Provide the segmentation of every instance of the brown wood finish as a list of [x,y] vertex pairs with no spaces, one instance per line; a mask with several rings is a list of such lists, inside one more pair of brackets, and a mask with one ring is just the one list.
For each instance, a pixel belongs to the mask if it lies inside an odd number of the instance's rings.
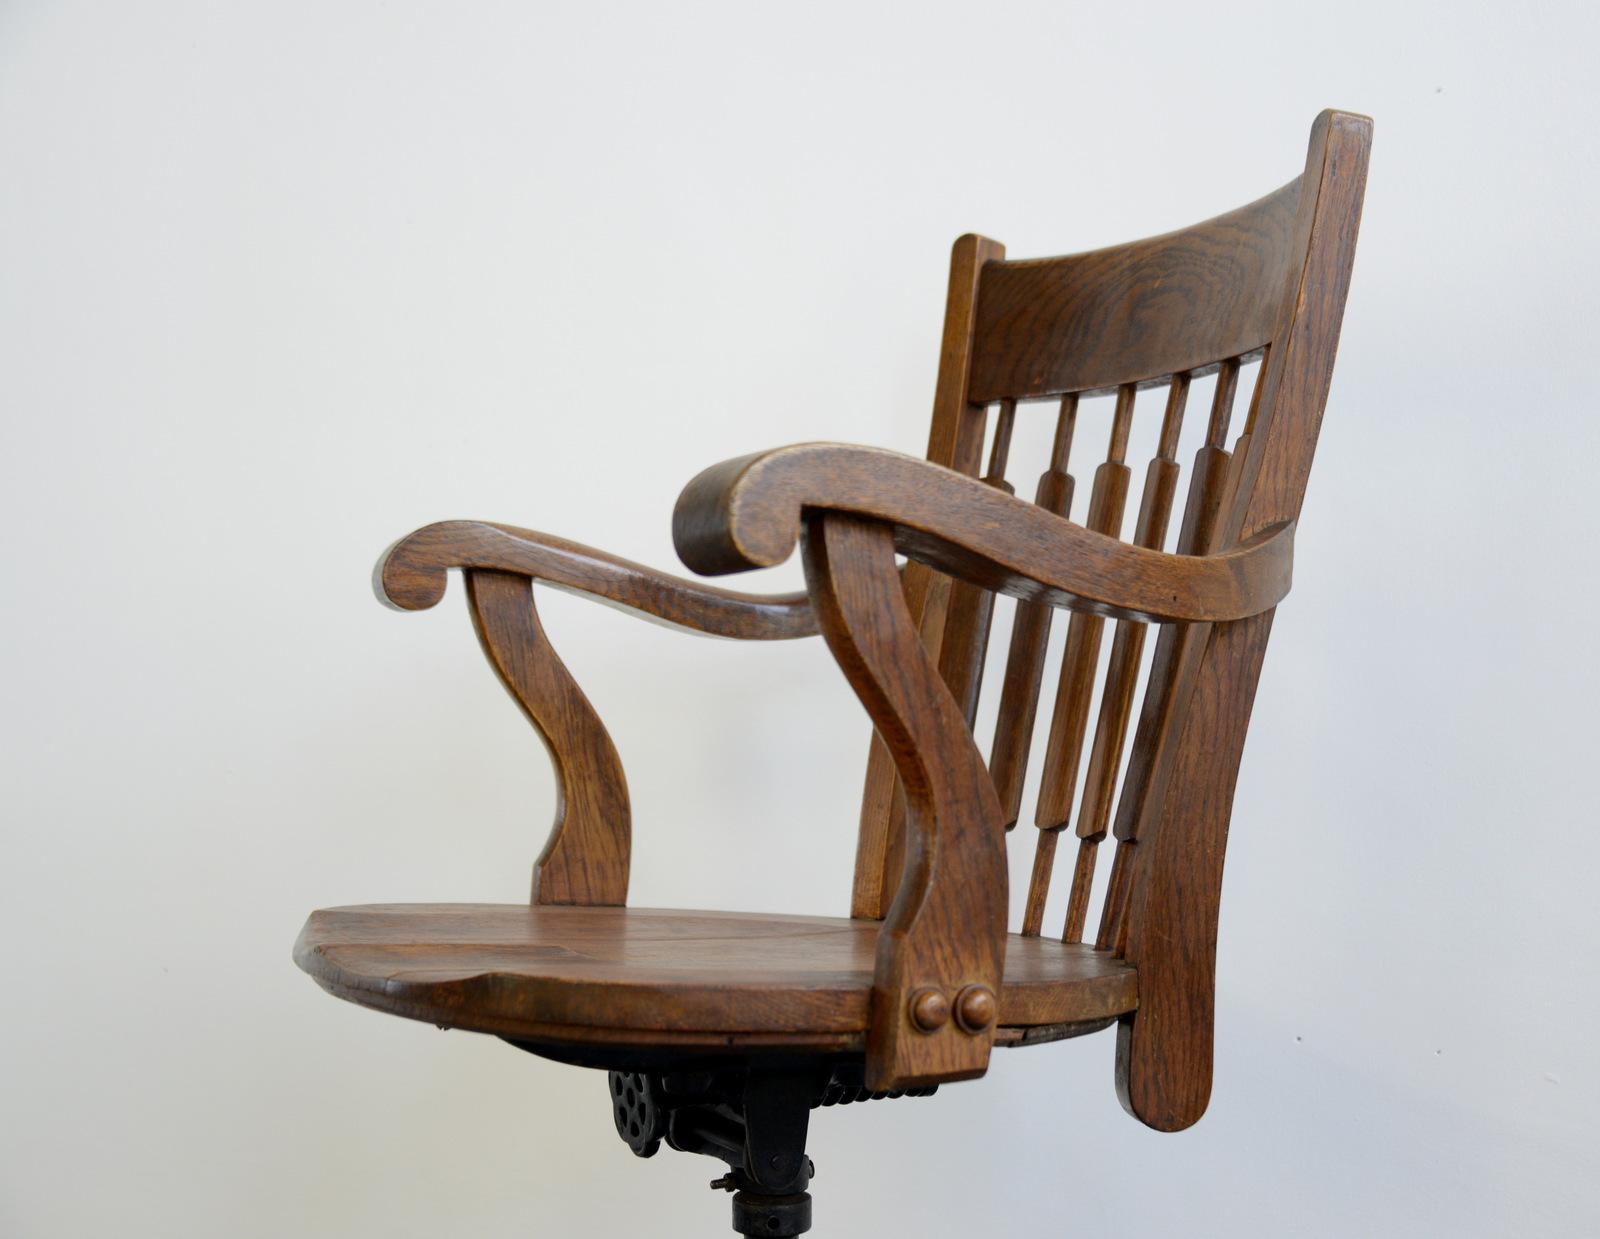
[[[1180,554],[1202,554],[1210,545],[1228,480],[1232,454],[1223,447],[1231,418],[1241,368],[1236,360],[1224,363],[1217,376],[1204,446],[1196,451],[1183,521],[1174,550]],[[1122,953],[1126,944],[1126,903],[1137,854],[1132,838],[1120,835],[1096,945]],[[1146,695],[1146,715],[1155,716],[1163,709],[1172,685],[1172,646],[1165,633],[1152,664]],[[1138,818],[1141,792],[1147,786],[1145,752],[1136,748],[1132,756],[1119,814],[1131,823]]]
[[[1058,831],[1068,823],[1086,727],[1104,623],[1099,614],[1077,613],[1070,618],[1048,741],[1044,773],[1035,814],[1035,824],[1040,827],[1024,914],[1022,934],[1029,936],[1040,934],[1053,870]],[[1086,528],[1115,539],[1121,528],[1131,472],[1124,463],[1136,395],[1135,384],[1127,384],[1118,389],[1107,461],[1096,470]]]
[[[882,737],[874,730],[870,745],[852,889],[851,915],[881,919],[892,904],[904,862],[906,798],[890,750]],[[905,576],[908,612],[916,615],[919,598],[921,607],[920,638],[932,657],[941,651],[952,583],[950,577],[930,571],[925,564],[908,564]],[[909,588],[920,582],[922,589]]]
[[[1078,814],[1077,835],[1081,844],[1075,866],[1063,939],[1069,941],[1083,941],[1098,847],[1107,833],[1146,632],[1146,625],[1120,620],[1115,633]],[[1163,547],[1179,472],[1175,457],[1190,381],[1186,374],[1172,379],[1156,454],[1148,467],[1133,539],[1135,545],[1157,550]]]
[[[1006,256],[1003,245],[969,233],[957,239],[952,248],[941,349],[926,460],[974,476],[978,470],[987,415],[984,405],[975,405],[968,397],[979,284],[985,269]],[[904,855],[904,796],[889,749],[875,732],[870,745],[852,890],[851,915],[882,918],[892,902]],[[906,567],[905,588],[908,610],[921,629],[923,640],[933,657],[941,658],[946,616],[950,607],[952,581],[925,564],[913,562]]]
[[[295,951],[300,965],[337,996],[411,1018],[502,1035],[569,1062],[591,1053],[849,1055],[862,1060],[872,1088],[896,1088],[981,1075],[993,1045],[1031,1045],[1118,1024],[1117,1090],[1128,1110],[1155,1129],[1178,1130],[1198,1120],[1210,1094],[1217,916],[1233,792],[1271,623],[1290,585],[1293,539],[1329,387],[1364,192],[1371,122],[1333,111],[1317,118],[1303,176],[1246,208],[1167,236],[1062,258],[1010,261],[1000,244],[969,234],[954,246],[927,459],[842,444],[804,444],[725,461],[689,482],[674,513],[674,542],[689,568],[712,575],[769,566],[802,549],[808,589],[764,598],[679,578],[546,534],[472,520],[429,525],[390,547],[375,576],[381,598],[403,610],[433,607],[452,568],[464,570],[472,619],[491,665],[550,749],[561,800],[528,907],[378,905],[313,913]],[[572,591],[690,631],[756,641],[821,635],[874,723],[848,919],[626,909],[631,811],[621,762],[604,727],[544,635],[533,600],[535,583]],[[1006,830],[1020,818],[1054,608],[1070,611],[1035,812],[1037,853],[1019,935],[1006,933]],[[998,592],[1017,598],[989,766],[972,735]],[[1060,411],[1050,459],[1030,504],[1007,481],[1014,427],[1046,400]],[[1125,458],[1141,389],[1166,387],[1165,413],[1129,542],[1120,538],[1133,472]],[[1082,524],[1072,521],[1071,445],[1099,394],[1113,394],[1109,440]],[[1164,551],[1181,475],[1176,444],[1192,382],[1217,375],[1204,444],[1195,455],[1175,549]],[[1074,823],[1078,843],[1062,942],[1040,934],[1058,837]],[[1084,945],[1098,854],[1109,836],[1116,843],[1094,947]],[[1228,445],[1236,392],[1249,373],[1253,392],[1242,432]],[[1102,683],[1096,681],[1105,619],[1117,621]]]
[[885,450],[837,444],[807,444],[734,459],[702,472],[685,487],[674,514],[674,538],[681,557],[698,572],[719,574],[779,564],[794,550],[806,508],[845,512],[881,521],[892,529],[896,549],[909,558],[996,592],[1106,616],[1163,621],[1214,621],[1240,618],[1270,609],[1286,595],[1291,584],[1293,521],[1279,522],[1217,555],[1177,556],[1132,545],[1056,517],[1038,507],[948,469]]
[[1202,224],[1148,240],[1067,257],[993,263],[984,273],[973,334],[982,342],[972,362],[969,398],[979,402],[1107,391],[1129,382],[1158,382],[1176,373],[1203,374],[1224,360],[1248,355],[1267,344],[1277,324],[1280,275],[1295,256],[1299,180],[1249,205]]
[[[995,594],[979,585],[959,580],[952,582],[939,655],[940,673],[956,700],[970,729],[976,714],[993,611]],[[1003,402],[997,420],[988,470],[982,480],[984,485],[1008,495],[1015,493],[1004,477],[1015,416],[1015,402]]]
[[[1000,798],[1007,830],[1013,829],[1020,815],[1031,738],[1035,720],[1053,609],[1043,602],[1017,602],[989,769]],[[1069,515],[1075,484],[1067,470],[1079,398],[1071,393],[1062,399],[1052,446],[1050,466],[1040,477],[1034,502],[1041,508],[1063,518]]]
[[[296,960],[329,991],[349,1001],[436,1024],[505,1036],[656,1046],[662,1033],[674,1034],[677,1044],[730,1049],[777,1042],[788,1047],[865,1050],[882,924],[870,920],[696,911],[477,904],[398,904],[326,909],[312,914],[295,947]],[[1124,1014],[1138,1005],[1134,969],[1088,947],[1012,938],[1008,945],[996,1019],[1012,1030],[1093,1021]]]
[[556,819],[533,871],[532,897],[536,904],[626,904],[631,852],[631,810],[626,782],[619,756],[599,716],[553,650],[538,619],[528,577],[475,569],[465,574],[473,625],[492,668],[544,741],[556,773],[558,787]]
[[[1164,793],[1148,799],[1144,821],[1129,823],[1147,856],[1131,899],[1126,957],[1155,985],[1155,1005],[1119,1031],[1118,1086],[1126,1107],[1148,1125],[1163,1129],[1186,1128],[1202,1115],[1210,1095],[1216,932],[1223,858],[1240,756],[1273,613],[1267,612],[1236,623],[1188,628],[1176,657],[1175,683],[1193,689],[1173,692],[1152,774]],[[1370,148],[1371,121],[1342,113],[1323,113],[1313,131],[1296,226],[1305,260],[1291,276],[1245,443],[1237,452],[1244,459],[1212,547],[1226,547],[1275,522],[1298,518],[1327,396],[1353,261]]]
[[962,711],[921,642],[896,576],[891,530],[884,524],[831,513],[812,517],[805,534],[805,572],[824,636],[892,755],[905,793],[906,854],[897,896],[884,921],[878,945],[877,968],[866,1068],[869,1088],[890,1089],[981,1074],[987,1065],[992,1026],[970,1031],[956,1023],[928,1032],[912,1019],[911,996],[930,987],[952,998],[972,986],[993,993],[1002,982],[1007,888],[1003,827],[997,798]]
[[444,595],[447,569],[484,569],[520,575],[559,589],[588,596],[660,623],[718,637],[761,640],[805,637],[817,633],[809,599],[803,592],[765,596],[738,593],[667,574],[561,538],[510,526],[476,521],[446,521],[423,527],[395,543],[381,556],[373,577],[379,600],[399,610],[420,610],[434,606]]

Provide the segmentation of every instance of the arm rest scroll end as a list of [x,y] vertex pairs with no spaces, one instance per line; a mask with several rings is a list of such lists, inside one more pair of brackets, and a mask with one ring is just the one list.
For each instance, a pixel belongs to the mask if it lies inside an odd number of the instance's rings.
[[395,542],[381,555],[373,569],[372,586],[378,601],[388,608],[399,611],[418,611],[432,608],[444,597],[447,581],[446,566],[442,560],[425,554],[430,536],[442,527],[436,524],[421,528]]
[[800,514],[798,501],[770,485],[785,448],[731,459],[705,469],[685,486],[674,508],[672,525],[674,544],[682,563],[701,575],[722,575],[774,566],[787,560],[798,544]]

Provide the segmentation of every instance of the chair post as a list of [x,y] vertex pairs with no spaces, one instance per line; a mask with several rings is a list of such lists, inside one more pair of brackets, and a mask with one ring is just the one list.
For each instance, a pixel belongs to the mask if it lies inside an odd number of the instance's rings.
[[546,745],[558,782],[557,814],[533,872],[531,900],[535,904],[626,905],[631,853],[630,801],[620,758],[601,719],[553,649],[540,624],[528,577],[500,571],[470,570],[465,573],[469,606],[477,636],[493,670]]
[[759,1058],[716,1068],[663,1071],[609,1071],[608,1078],[614,1119],[620,1137],[638,1157],[652,1157],[664,1142],[676,1150],[719,1158],[730,1168],[709,1186],[732,1193],[732,1229],[741,1235],[786,1238],[810,1231],[812,1214],[808,1188],[816,1169],[805,1151],[810,1111],[818,1107],[892,1098],[932,1096],[937,1086],[893,1092],[869,1092],[860,1059]]

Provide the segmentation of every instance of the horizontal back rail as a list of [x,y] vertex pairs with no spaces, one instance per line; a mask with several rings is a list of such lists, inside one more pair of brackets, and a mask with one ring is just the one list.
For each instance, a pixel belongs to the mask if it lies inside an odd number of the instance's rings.
[[1143,387],[1182,372],[1199,378],[1225,359],[1251,357],[1269,342],[1280,312],[1282,287],[1294,264],[1294,223],[1301,182],[1300,177],[1262,199],[1199,225],[1160,237],[1059,258],[991,262],[985,267],[977,299],[969,396],[975,402],[1048,397],[1070,392],[1093,393],[1135,383]]

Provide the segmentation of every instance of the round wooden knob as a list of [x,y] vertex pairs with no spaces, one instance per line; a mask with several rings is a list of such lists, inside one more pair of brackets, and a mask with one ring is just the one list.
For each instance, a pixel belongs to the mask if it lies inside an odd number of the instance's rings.
[[912,1023],[919,1030],[926,1033],[934,1032],[948,1022],[951,1012],[949,1001],[940,990],[930,987],[917,990],[911,997],[909,1006]]
[[997,1003],[993,991],[983,985],[970,985],[961,990],[956,999],[955,1012],[957,1023],[967,1032],[975,1034],[987,1030],[995,1021],[997,1014]]

